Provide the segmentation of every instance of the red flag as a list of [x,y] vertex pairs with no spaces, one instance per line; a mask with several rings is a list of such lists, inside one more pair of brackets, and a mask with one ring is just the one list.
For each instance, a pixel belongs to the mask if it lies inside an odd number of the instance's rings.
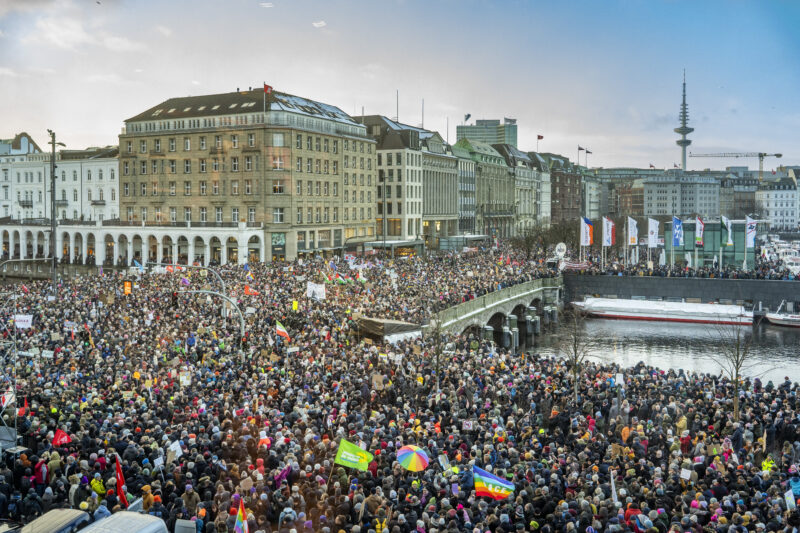
[[17,416],[24,416],[28,408],[28,404],[27,397],[25,397],[24,400],[24,405],[20,408],[19,409],[17,413]]
[[54,435],[52,442],[53,446],[61,446],[70,443],[71,439],[69,435],[61,429],[57,429]]
[[542,135],[537,135],[537,140],[543,140],[544,138],[544,136]]
[[123,486],[125,484],[125,480],[121,468],[121,459],[117,453],[116,464],[116,485],[117,495],[120,503],[126,508],[129,506]]
[[166,271],[170,273],[172,273],[174,270],[173,266],[169,265],[167,266],[166,267]]
[[264,84],[264,93],[267,94],[271,94],[273,88],[265,83]]
[[653,169],[657,168],[651,163],[649,166],[649,168]]
[[244,294],[247,295],[256,296],[261,294],[259,292],[252,289],[247,285],[245,285],[244,290]]
[[[21,288],[25,294],[28,294],[29,290],[26,285],[22,284],[21,283]],[[774,175],[774,170],[773,173]]]

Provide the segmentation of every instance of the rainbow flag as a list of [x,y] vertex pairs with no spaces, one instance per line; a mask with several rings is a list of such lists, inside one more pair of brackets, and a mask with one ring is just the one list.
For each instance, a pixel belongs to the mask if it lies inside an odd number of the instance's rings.
[[247,270],[246,278],[251,281],[253,281],[255,280],[254,276],[251,271]]
[[234,527],[234,533],[249,533],[247,518],[246,512],[243,503],[243,499],[240,499],[240,503]]
[[508,481],[502,479],[486,471],[474,466],[473,473],[474,485],[476,496],[481,497],[485,496],[497,500],[505,499],[514,492],[515,488],[514,484]]

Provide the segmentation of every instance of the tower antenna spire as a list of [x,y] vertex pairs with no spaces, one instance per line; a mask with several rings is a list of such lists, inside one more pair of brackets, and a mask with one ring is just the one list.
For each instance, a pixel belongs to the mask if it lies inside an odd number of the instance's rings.
[[686,101],[686,87],[685,68],[683,71],[682,98],[682,103],[680,107],[679,119],[680,127],[674,129],[675,132],[681,135],[681,139],[677,140],[676,144],[681,147],[681,169],[685,171],[686,169],[686,148],[692,143],[687,137],[688,134],[694,131],[694,129],[688,126],[689,115],[688,112],[688,105]]

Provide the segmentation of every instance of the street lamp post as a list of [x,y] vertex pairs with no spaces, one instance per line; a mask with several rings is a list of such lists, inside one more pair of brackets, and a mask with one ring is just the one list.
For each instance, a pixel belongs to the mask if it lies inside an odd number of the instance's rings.
[[56,145],[65,146],[64,144],[56,141],[56,133],[48,129],[48,133],[51,139],[50,142],[52,150],[50,163],[51,169],[51,222],[50,247],[52,266],[52,284],[51,291],[54,297],[56,295],[57,279],[56,237],[56,195],[55,191],[56,177],[56,166],[55,162],[56,152]]

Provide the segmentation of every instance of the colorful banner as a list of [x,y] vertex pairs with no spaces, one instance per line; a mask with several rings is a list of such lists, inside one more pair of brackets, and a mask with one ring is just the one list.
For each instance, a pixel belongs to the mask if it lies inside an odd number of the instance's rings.
[[504,480],[474,465],[473,470],[473,477],[476,496],[481,497],[485,496],[497,500],[505,499],[513,493],[515,488],[514,484],[506,480]]
[[609,247],[616,244],[615,231],[615,225],[613,221],[607,217],[603,217],[603,240],[602,247]]
[[629,246],[634,246],[638,245],[638,225],[636,221],[632,218],[628,216],[628,233],[627,237]]
[[372,454],[362,449],[357,445],[343,439],[340,442],[334,462],[334,463],[353,468],[362,471],[366,471],[373,458]]
[[697,217],[695,224],[695,247],[704,247],[704,228],[705,224],[700,217]]
[[672,223],[672,246],[675,247],[684,245],[684,230],[682,224],[682,220],[678,218],[673,216]]
[[755,248],[755,244],[757,229],[757,222],[753,219],[748,216],[746,218],[746,248]]
[[659,222],[656,220],[649,218],[648,221],[648,248],[657,248],[658,244]]
[[591,246],[593,243],[593,224],[589,219],[585,217],[581,217],[581,237],[580,246]]

